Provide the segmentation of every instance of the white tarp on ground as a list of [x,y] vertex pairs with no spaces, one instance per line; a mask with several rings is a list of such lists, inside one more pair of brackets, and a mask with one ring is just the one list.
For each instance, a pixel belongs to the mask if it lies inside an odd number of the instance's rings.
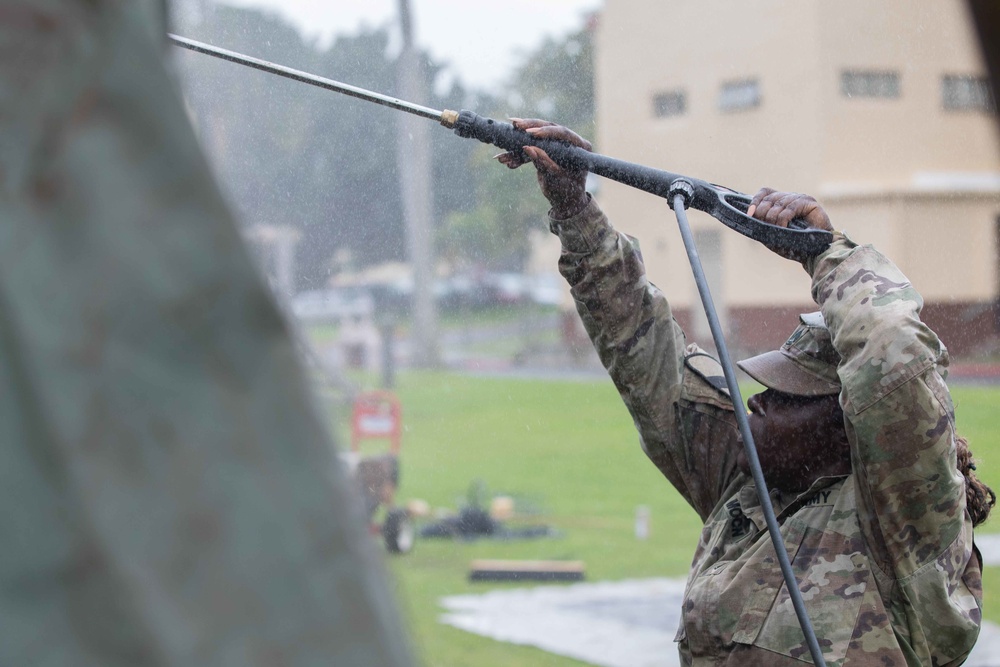
[[[440,617],[443,623],[496,640],[530,646],[602,667],[678,667],[680,663],[673,639],[678,623],[685,582],[681,579],[649,579],[499,589],[475,595],[452,596],[441,599],[441,605],[448,611]],[[1000,667],[1000,625],[985,622],[979,640],[965,666],[970,667]],[[987,565],[1000,565],[1000,535],[987,535],[976,538]]]
[[670,579],[647,579],[616,582],[583,583],[497,590],[478,595],[453,596],[442,599],[441,604],[449,611],[440,618],[446,624],[501,641],[531,646],[603,667],[668,667],[679,664],[672,634],[677,626],[685,581]]

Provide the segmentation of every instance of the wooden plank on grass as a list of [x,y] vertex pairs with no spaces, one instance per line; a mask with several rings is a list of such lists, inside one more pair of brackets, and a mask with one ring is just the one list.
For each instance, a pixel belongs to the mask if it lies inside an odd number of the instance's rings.
[[481,559],[470,562],[469,581],[579,581],[584,579],[585,567],[583,561],[520,560],[485,560]]

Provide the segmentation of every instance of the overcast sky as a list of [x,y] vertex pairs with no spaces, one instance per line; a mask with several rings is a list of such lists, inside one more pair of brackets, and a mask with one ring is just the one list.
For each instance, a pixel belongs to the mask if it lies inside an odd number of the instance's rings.
[[[519,60],[517,54],[529,52],[548,35],[559,36],[578,29],[583,25],[585,15],[603,5],[602,0],[410,0],[416,41],[422,48],[427,49],[438,62],[447,63],[462,82],[473,88],[488,89],[504,80]],[[400,0],[219,0],[228,4],[265,8],[283,15],[308,35],[327,40],[336,34],[356,32],[361,26],[378,27],[395,21]]]

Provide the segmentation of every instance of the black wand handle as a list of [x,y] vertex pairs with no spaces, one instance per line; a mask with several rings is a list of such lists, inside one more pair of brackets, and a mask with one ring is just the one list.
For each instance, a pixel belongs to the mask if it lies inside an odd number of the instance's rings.
[[787,228],[778,227],[758,220],[746,214],[751,198],[744,194],[700,180],[606,156],[553,140],[537,139],[508,123],[482,117],[470,111],[462,110],[453,125],[456,134],[462,137],[472,138],[518,154],[526,144],[543,149],[560,166],[570,169],[583,169],[666,199],[675,181],[682,180],[691,186],[690,206],[711,215],[730,228],[775,250],[798,259],[804,259],[817,255],[826,249],[832,241],[832,234],[828,231],[809,228],[804,221],[797,219]]

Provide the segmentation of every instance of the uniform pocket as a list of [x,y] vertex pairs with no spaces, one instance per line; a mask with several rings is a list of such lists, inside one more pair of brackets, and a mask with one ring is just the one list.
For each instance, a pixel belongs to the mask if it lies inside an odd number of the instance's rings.
[[[831,666],[839,664],[844,660],[855,629],[865,593],[870,584],[870,569],[864,554],[850,549],[846,538],[813,529],[806,529],[793,562],[793,568],[807,613],[826,661]],[[811,663],[811,657],[786,586],[782,585],[751,644],[784,655]]]

